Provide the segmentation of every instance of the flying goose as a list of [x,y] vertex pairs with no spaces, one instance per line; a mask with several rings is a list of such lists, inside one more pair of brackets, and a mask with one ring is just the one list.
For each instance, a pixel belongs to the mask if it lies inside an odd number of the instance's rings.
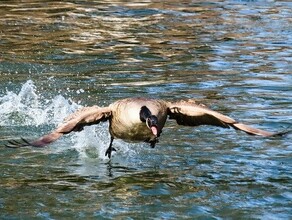
[[217,126],[225,128],[231,127],[235,129],[240,130],[252,135],[257,135],[266,137],[276,135],[281,133],[274,133],[254,128],[239,122],[229,117],[208,108],[204,104],[199,104],[192,100],[185,101],[183,100],[172,102],[158,99],[144,98],[127,98],[116,101],[107,107],[101,107],[95,106],[82,108],[73,113],[66,118],[63,123],[50,133],[45,135],[34,141],[30,142],[24,139],[21,141],[9,141],[8,147],[24,147],[28,146],[39,147],[43,147],[55,141],[65,134],[82,131],[84,127],[100,123],[101,122],[109,121],[109,130],[111,138],[109,146],[104,155],[111,159],[112,151],[117,151],[112,146],[114,138],[122,139],[126,141],[143,141],[149,143],[153,149],[156,144],[168,117],[175,120],[180,125],[190,126],[209,125]]

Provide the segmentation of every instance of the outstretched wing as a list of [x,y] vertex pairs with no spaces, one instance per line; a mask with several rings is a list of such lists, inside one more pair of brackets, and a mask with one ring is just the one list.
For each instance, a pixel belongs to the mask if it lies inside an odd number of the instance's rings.
[[98,124],[99,122],[108,120],[111,115],[111,111],[109,107],[101,108],[97,106],[90,107],[85,107],[78,110],[70,115],[65,119],[63,123],[50,133],[41,137],[34,141],[30,142],[22,138],[21,141],[12,140],[5,146],[14,148],[17,147],[24,147],[28,146],[39,147],[43,147],[55,141],[63,135],[72,132],[77,132],[82,131],[84,127],[89,125]]
[[234,129],[241,130],[249,134],[254,135],[266,136],[281,135],[281,133],[274,133],[255,128],[242,123],[240,123],[233,119],[229,117],[215,111],[211,110],[202,104],[198,104],[190,99],[189,101],[180,101],[169,104],[169,113],[170,119],[175,119],[179,125],[194,126],[204,125],[208,125],[219,126],[225,128],[233,127]]

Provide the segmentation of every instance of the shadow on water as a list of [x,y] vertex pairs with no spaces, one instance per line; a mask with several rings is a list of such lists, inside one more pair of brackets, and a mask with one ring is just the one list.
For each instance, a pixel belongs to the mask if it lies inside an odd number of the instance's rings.
[[[0,146],[12,139],[23,137],[34,139],[56,127],[69,114],[82,106],[107,105],[120,98],[132,96],[143,96],[170,99],[196,98],[213,109],[257,127],[273,131],[281,131],[291,128],[291,80],[291,3],[284,1],[215,1],[211,2],[183,1],[142,2],[102,1],[11,1],[0,1]],[[89,127],[82,132],[66,136],[49,147],[41,149],[26,148],[18,149],[0,148],[0,219],[60,219],[64,218],[109,219],[227,219],[291,219],[291,134],[281,138],[261,138],[249,136],[237,131],[206,127],[181,127],[170,121],[166,126],[156,148],[150,149],[148,145],[114,141],[117,150],[110,162],[104,155],[109,143],[108,123]]]

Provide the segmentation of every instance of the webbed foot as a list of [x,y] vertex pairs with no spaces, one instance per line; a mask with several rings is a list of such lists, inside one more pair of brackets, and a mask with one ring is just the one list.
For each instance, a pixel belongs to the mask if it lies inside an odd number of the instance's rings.
[[109,160],[111,157],[112,151],[116,151],[116,149],[112,147],[108,147],[108,148],[105,153],[105,156],[108,156]]
[[155,138],[155,139],[149,142],[151,147],[151,148],[155,148],[156,143],[158,143],[159,142],[157,138]]
[[105,156],[108,156],[109,160],[111,157],[112,151],[116,151],[116,149],[112,147],[112,145],[114,138],[111,136],[110,144],[108,148],[105,153]]

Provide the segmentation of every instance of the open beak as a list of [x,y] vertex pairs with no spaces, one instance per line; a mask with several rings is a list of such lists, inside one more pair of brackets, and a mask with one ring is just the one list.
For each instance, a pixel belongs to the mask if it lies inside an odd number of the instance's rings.
[[151,126],[150,128],[154,136],[155,135],[157,138],[158,132],[157,127],[155,126]]

